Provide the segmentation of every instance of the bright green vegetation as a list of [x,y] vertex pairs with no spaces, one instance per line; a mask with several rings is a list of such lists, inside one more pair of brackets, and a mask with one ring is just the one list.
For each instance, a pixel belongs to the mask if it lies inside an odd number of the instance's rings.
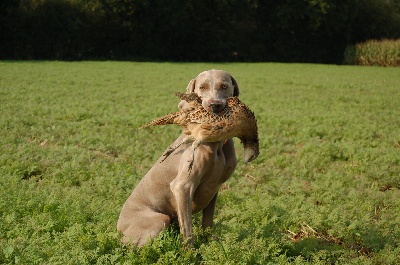
[[[0,263],[11,264],[236,264],[400,264],[400,69],[392,68],[296,64],[188,64],[108,62],[0,62]],[[261,155],[252,163],[244,165],[242,147],[236,144],[240,163],[232,178],[223,187],[218,198],[215,226],[211,231],[201,232],[199,215],[194,219],[196,250],[185,250],[181,245],[178,231],[170,229],[148,246],[133,250],[120,244],[116,224],[121,207],[133,188],[181,130],[175,126],[157,127],[136,132],[136,128],[156,117],[176,110],[179,101],[173,94],[177,91],[184,91],[188,82],[200,72],[212,68],[227,70],[236,78],[241,89],[241,98],[255,113],[259,123]]]

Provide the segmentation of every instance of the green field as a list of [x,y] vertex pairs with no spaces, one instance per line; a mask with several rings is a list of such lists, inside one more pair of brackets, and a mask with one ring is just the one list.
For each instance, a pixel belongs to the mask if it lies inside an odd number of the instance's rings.
[[[118,62],[0,62],[0,264],[290,264],[400,264],[400,68],[387,68],[325,65],[260,63],[256,64],[144,63]],[[176,110],[179,102],[173,92],[184,91],[189,81],[202,71],[213,68],[226,70],[235,77],[241,90],[241,99],[254,111],[259,123],[260,155],[254,162],[243,165],[243,147],[236,141],[239,164],[233,176],[223,187],[218,198],[214,229],[202,233],[198,214],[194,222],[196,249],[190,250],[182,248],[176,228],[166,231],[150,245],[140,249],[131,249],[121,244],[116,224],[122,205],[136,184],[180,132],[177,126],[156,127],[135,132],[136,128],[157,117]]]

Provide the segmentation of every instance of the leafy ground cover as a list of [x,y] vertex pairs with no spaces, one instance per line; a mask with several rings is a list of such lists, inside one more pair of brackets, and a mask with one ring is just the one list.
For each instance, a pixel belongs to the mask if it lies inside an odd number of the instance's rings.
[[[400,103],[400,69],[391,68],[298,64],[195,64],[108,62],[0,62],[0,263],[9,264],[311,264],[400,264]],[[232,178],[223,187],[218,198],[215,226],[211,231],[201,231],[199,215],[194,220],[196,249],[190,250],[182,248],[178,231],[172,227],[151,244],[138,250],[121,245],[116,223],[123,203],[134,187],[171,141],[179,135],[180,129],[171,125],[135,132],[136,128],[154,118],[177,109],[178,100],[173,92],[183,91],[190,80],[200,72],[212,68],[227,70],[236,78],[241,89],[241,99],[253,109],[259,122],[261,154],[253,163],[244,165],[242,159]],[[237,143],[238,158],[244,155]]]

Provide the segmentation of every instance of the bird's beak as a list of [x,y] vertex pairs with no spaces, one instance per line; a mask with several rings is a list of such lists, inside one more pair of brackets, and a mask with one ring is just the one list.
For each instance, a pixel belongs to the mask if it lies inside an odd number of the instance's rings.
[[247,163],[253,161],[258,155],[255,151],[254,149],[250,148],[249,149],[248,147],[244,149],[244,163]]

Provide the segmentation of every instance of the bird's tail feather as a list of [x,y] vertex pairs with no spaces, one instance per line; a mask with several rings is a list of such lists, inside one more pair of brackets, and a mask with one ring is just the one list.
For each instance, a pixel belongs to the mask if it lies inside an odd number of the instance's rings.
[[164,125],[171,124],[177,124],[177,119],[179,116],[180,115],[179,112],[174,112],[176,113],[171,113],[158,118],[138,128],[137,130],[145,128],[152,126]]

